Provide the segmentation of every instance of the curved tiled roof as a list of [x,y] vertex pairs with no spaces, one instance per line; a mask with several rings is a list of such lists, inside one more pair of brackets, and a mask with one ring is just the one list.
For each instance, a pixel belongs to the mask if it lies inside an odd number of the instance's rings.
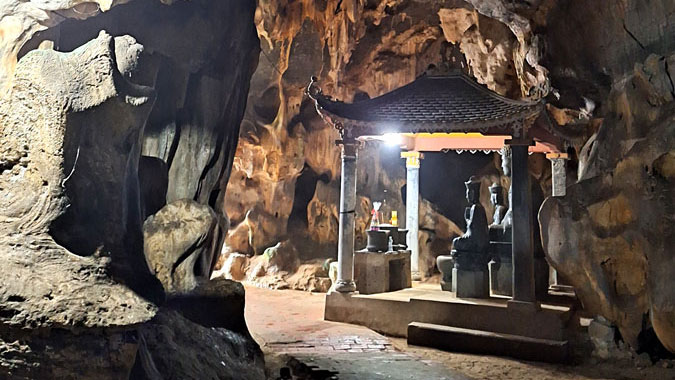
[[485,133],[487,129],[498,129],[501,134],[515,123],[535,116],[541,111],[541,104],[536,102],[516,101],[501,96],[479,84],[462,72],[456,72],[451,74],[439,76],[424,75],[409,84],[378,97],[352,103],[335,101],[318,93],[313,96],[320,112],[334,121],[338,121],[346,128],[352,129],[358,135],[380,132],[425,132],[480,131]]

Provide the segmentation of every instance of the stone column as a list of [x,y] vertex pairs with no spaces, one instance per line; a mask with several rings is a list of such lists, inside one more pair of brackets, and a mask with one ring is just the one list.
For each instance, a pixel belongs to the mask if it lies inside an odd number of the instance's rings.
[[552,167],[552,197],[561,197],[566,195],[566,161],[570,157],[565,153],[549,153],[545,156],[551,161]]
[[512,229],[512,248],[513,286],[512,299],[508,306],[523,306],[537,308],[535,293],[534,268],[534,253],[532,207],[530,181],[528,169],[528,148],[533,142],[529,140],[509,140],[505,142],[511,147],[511,162],[512,216],[513,220]]
[[408,228],[407,237],[407,243],[408,247],[411,252],[411,274],[412,280],[421,280],[421,274],[419,270],[419,243],[418,239],[419,223],[419,177],[420,161],[423,157],[422,153],[413,151],[414,152],[402,152],[401,157],[406,159],[406,168],[407,172],[406,185],[406,223],[405,228]]
[[355,221],[357,161],[357,142],[353,140],[342,140],[342,162],[339,225],[338,250],[338,263],[337,280],[334,286],[335,291],[344,293],[356,291],[356,285],[354,281],[354,243]]

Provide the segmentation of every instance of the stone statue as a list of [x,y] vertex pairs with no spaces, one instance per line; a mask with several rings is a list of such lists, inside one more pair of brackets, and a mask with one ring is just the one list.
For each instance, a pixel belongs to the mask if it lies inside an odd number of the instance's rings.
[[472,177],[465,183],[466,189],[466,197],[470,205],[465,209],[466,231],[463,235],[453,240],[453,247],[451,255],[442,255],[437,257],[437,267],[442,274],[441,289],[456,292],[457,297],[472,297],[481,298],[489,296],[488,262],[489,258],[489,242],[488,225],[485,210],[479,202],[480,188],[481,183],[476,177]]
[[503,188],[502,186],[496,183],[492,183],[494,184],[489,188],[491,196],[491,202],[495,207],[493,218],[493,222],[490,227],[501,224],[508,210],[508,208],[504,205]]
[[[506,145],[502,147],[501,163],[502,169],[505,176],[511,177],[511,164],[512,160],[511,155],[511,150],[510,146]],[[505,231],[510,229],[512,225],[512,186],[510,186],[508,193],[509,206],[507,211],[500,223]]]
[[470,206],[466,208],[465,217],[467,224],[466,232],[462,236],[458,237],[453,240],[453,250],[459,251],[482,252],[486,251],[489,245],[488,228],[487,220],[485,211],[479,201],[480,189],[481,182],[476,177],[472,177],[465,183],[466,187],[466,197],[469,202]]
[[466,188],[466,197],[470,205],[465,211],[465,217],[467,224],[466,232],[461,236],[453,240],[453,248],[450,256],[438,256],[437,265],[443,276],[441,283],[441,289],[454,291],[457,297],[484,298],[489,297],[488,263],[490,256],[489,230],[485,211],[479,201],[480,189],[481,182],[475,177],[471,177],[465,184]]

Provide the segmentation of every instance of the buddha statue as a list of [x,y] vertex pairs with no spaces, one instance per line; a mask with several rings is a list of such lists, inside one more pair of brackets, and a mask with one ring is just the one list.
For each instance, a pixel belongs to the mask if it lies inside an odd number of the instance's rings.
[[504,205],[503,188],[502,186],[494,182],[489,188],[491,197],[491,202],[495,207],[492,224],[489,226],[491,227],[495,225],[500,225],[504,219],[508,210],[508,208]]
[[486,213],[479,201],[481,183],[476,177],[472,177],[465,183],[466,189],[466,197],[470,205],[465,209],[466,231],[463,235],[454,239],[451,255],[439,256],[437,260],[437,265],[442,274],[441,286],[443,290],[451,290],[459,297],[482,298],[489,297],[488,261],[490,256],[489,251],[489,237]]
[[[512,263],[511,232],[512,224],[512,210],[504,205],[503,192],[503,187],[495,183],[490,187],[491,201],[495,208],[493,219],[493,223],[489,226],[490,246],[490,254],[491,260],[488,264],[490,277],[490,286],[491,290],[494,294],[511,296],[512,280],[511,281]],[[509,204],[511,204],[511,193],[509,190]]]
[[[511,242],[511,231],[513,223],[512,212],[512,192],[510,186],[508,193],[509,207],[503,206],[503,189],[499,184],[494,184],[490,187],[491,195],[491,200],[495,207],[495,212],[493,222],[489,227],[489,231],[490,241]],[[511,152],[510,147],[506,146],[502,150],[502,155],[501,164],[504,175],[511,177]],[[494,202],[499,202],[499,206]],[[500,217],[498,218],[498,212]]]
[[479,201],[481,183],[477,178],[472,176],[465,184],[466,188],[466,198],[470,205],[465,210],[465,218],[467,227],[466,231],[462,236],[458,237],[453,240],[453,250],[458,251],[477,252],[481,253],[486,251],[489,247],[488,226],[485,210]]

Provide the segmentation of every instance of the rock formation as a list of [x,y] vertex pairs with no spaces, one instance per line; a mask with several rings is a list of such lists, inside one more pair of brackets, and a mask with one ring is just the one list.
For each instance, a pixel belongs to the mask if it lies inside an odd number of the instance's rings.
[[[376,96],[407,83],[438,59],[442,41],[442,30],[438,26],[438,5],[417,3],[406,5],[401,2],[372,2],[364,6],[352,1],[302,2],[260,1],[257,14],[258,30],[263,39],[260,63],[252,81],[247,110],[242,124],[241,135],[225,202],[232,225],[225,244],[225,253],[261,254],[265,249],[289,238],[296,244],[301,257],[308,259],[334,257],[336,253],[340,165],[340,152],[333,142],[339,135],[318,117],[313,106],[302,94],[311,75],[320,75],[322,89],[349,101],[356,92],[362,96]],[[406,220],[401,190],[405,183],[405,169],[396,149],[383,150],[381,144],[368,143],[359,152],[357,232],[356,244],[359,249],[365,247],[365,231],[369,222],[372,202],[386,197],[388,204],[399,212],[399,220]],[[451,232],[431,230],[424,232],[446,236]],[[432,11],[422,9],[431,6]]]
[[[664,57],[675,51],[672,38],[673,2],[658,0],[646,5],[636,0],[621,2],[599,2],[538,0],[524,1],[347,1],[330,0],[318,2],[304,1],[260,1],[255,21],[263,41],[261,63],[254,77],[237,156],[230,186],[234,190],[226,200],[226,209],[235,211],[231,220],[236,227],[226,241],[227,251],[253,254],[286,239],[301,241],[300,256],[309,251],[311,257],[328,257],[334,249],[328,243],[317,249],[313,242],[334,243],[334,233],[325,230],[338,223],[333,215],[339,180],[339,150],[331,145],[337,135],[318,120],[301,95],[310,75],[317,75],[323,92],[346,102],[362,96],[374,97],[411,81],[431,63],[439,62],[444,51],[461,51],[476,79],[497,92],[513,98],[527,96],[547,101],[547,116],[539,120],[570,140],[570,179],[579,170],[588,179],[613,173],[618,151],[624,154],[645,132],[659,125],[656,114],[665,115],[662,97],[647,95],[653,104],[630,106],[615,88],[636,65],[644,63],[651,52]],[[626,340],[637,346],[636,334],[643,330],[640,314],[648,313],[644,295],[638,305],[602,295],[608,292],[597,288],[579,293],[584,305],[626,329]],[[359,196],[367,203],[377,199],[385,187],[397,199],[404,181],[400,161],[397,168],[388,168],[385,175],[369,170],[359,174],[359,183],[373,181],[372,174],[377,173],[376,187],[359,187]],[[587,276],[569,268],[586,268],[572,252],[563,259],[549,246],[549,260],[563,276],[588,285]],[[463,229],[461,215],[452,217],[450,209],[462,209],[463,205],[443,206],[443,199],[430,199],[456,226],[420,231],[422,245],[430,236],[449,235],[450,240]],[[532,156],[531,174],[538,179],[545,196],[550,194],[550,166],[544,158]],[[614,264],[618,278],[633,276],[635,263],[644,263],[645,255],[633,250],[621,264]],[[498,164],[481,169],[487,189],[490,181],[500,181],[508,188],[508,182],[495,168]],[[634,200],[626,194],[612,203],[611,218],[617,215],[614,210],[634,209]],[[608,140],[614,122],[611,116],[624,118],[628,131]],[[590,202],[581,191],[572,190],[562,203]],[[448,248],[444,240],[433,243],[433,254],[421,254],[423,261]],[[655,75],[647,61],[638,88]],[[672,329],[652,321],[663,341]],[[627,115],[652,112],[650,117],[635,121]],[[652,222],[659,219],[659,213],[638,217]],[[658,286],[656,299],[672,293]],[[370,154],[367,148],[360,153],[360,158],[381,154],[382,150]],[[668,169],[670,154],[657,161]],[[672,89],[672,82],[662,79],[658,86]],[[488,198],[482,195],[481,202],[491,214]],[[646,271],[644,284],[655,281]],[[597,206],[600,213],[609,213],[607,206]],[[599,127],[601,132],[586,144]],[[460,182],[465,176],[448,180]],[[542,225],[548,221],[543,213]]]
[[[219,343],[224,348],[203,354],[216,364],[209,369],[214,377],[238,377],[246,367],[249,378],[263,378],[261,353],[243,324],[211,326],[188,311],[194,309],[205,311],[215,298],[235,311],[227,320],[243,320],[243,287],[226,281],[215,287],[207,282],[214,263],[214,252],[220,252],[228,223],[222,203],[251,76],[256,67],[259,41],[254,30],[254,2],[177,1],[136,0],[126,2],[3,2],[0,26],[3,56],[0,77],[3,93],[0,102],[0,257],[2,268],[0,278],[0,378],[112,379],[165,377],[170,373],[185,378],[202,378],[201,362],[174,361],[175,357],[203,351],[204,342]],[[180,328],[183,334],[166,337],[165,329]],[[169,338],[175,345],[162,346]],[[235,21],[223,24],[224,17]]]
[[646,317],[663,344],[671,351],[675,349],[675,295],[672,291],[670,276],[675,269],[671,247],[675,239],[673,223],[675,186],[673,178],[675,126],[672,78],[675,77],[675,54],[668,57],[650,55],[644,64],[636,64],[633,72],[614,87],[609,99],[611,109],[599,130],[581,151],[579,181],[569,188],[565,199],[547,199],[540,212],[544,244],[553,265],[571,281],[589,311],[602,315],[618,325],[623,338],[637,348]]
[[[577,288],[584,307],[619,327],[623,340],[638,348],[642,335],[652,330],[667,349],[675,350],[673,263],[673,125],[675,4],[669,0],[638,1],[370,0],[268,0],[250,1],[165,0],[23,1],[0,1],[0,274],[0,375],[18,378],[98,378],[157,377],[168,372],[197,377],[191,360],[203,342],[227,342],[230,347],[208,351],[208,364],[222,356],[230,359],[211,374],[228,377],[249,365],[251,378],[262,376],[260,352],[242,325],[212,326],[185,304],[208,305],[218,298],[240,314],[244,290],[232,282],[207,283],[224,244],[232,278],[243,278],[249,255],[261,255],[265,272],[288,272],[283,281],[310,289],[322,289],[326,272],[322,260],[335,255],[340,150],[333,145],[338,133],[325,125],[302,94],[311,75],[317,75],[324,93],[345,101],[377,96],[407,83],[445,55],[462,53],[477,81],[506,96],[546,99],[548,112],[540,121],[570,140],[570,177],[577,177],[564,198],[547,200],[539,213],[548,261]],[[491,216],[486,184],[506,181],[491,160],[460,158],[444,173],[443,197],[424,192],[421,235],[423,268],[432,269],[434,259],[464,227],[461,216],[450,212],[464,208],[451,197],[453,186],[474,173],[483,177],[482,203]],[[404,221],[404,166],[397,153],[368,142],[359,153],[357,245],[364,246],[371,203],[384,197]],[[547,193],[551,171],[542,157],[531,157],[532,172]],[[264,252],[282,241],[290,257],[265,257]],[[89,364],[84,370],[71,357],[86,358]],[[170,335],[165,328],[182,330]]]

